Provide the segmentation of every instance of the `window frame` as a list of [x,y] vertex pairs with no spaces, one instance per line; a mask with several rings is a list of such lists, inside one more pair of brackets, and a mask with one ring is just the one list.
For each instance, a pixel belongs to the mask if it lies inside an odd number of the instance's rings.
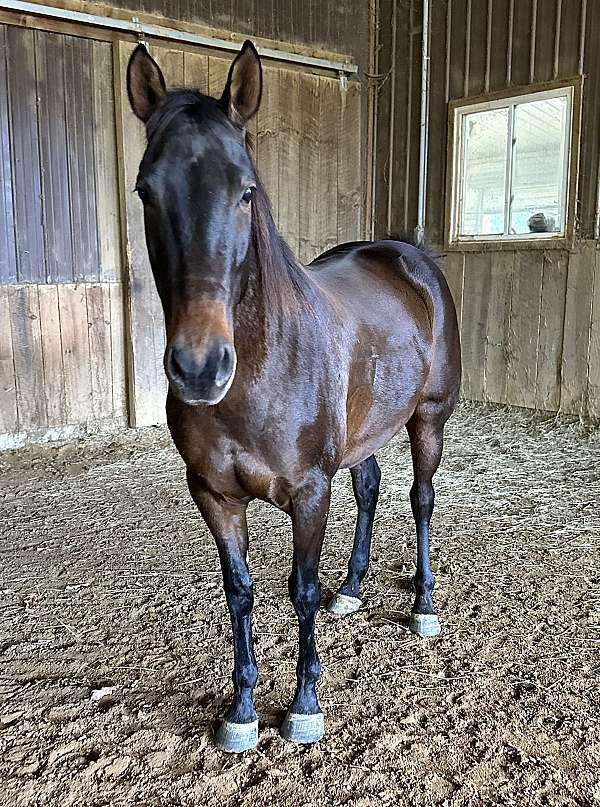
[[[447,171],[446,177],[445,249],[449,251],[476,251],[529,248],[558,249],[572,248],[574,244],[581,124],[582,75],[568,79],[520,87],[512,87],[506,90],[475,97],[466,97],[451,101],[448,105]],[[464,145],[462,134],[462,123],[464,116],[472,113],[561,96],[570,95],[570,116],[566,126],[567,147],[565,151],[566,195],[564,228],[562,233],[467,235],[458,236],[457,231],[459,209],[458,204],[462,186],[461,169]],[[511,148],[511,160],[506,165],[507,171],[513,164],[513,152]]]

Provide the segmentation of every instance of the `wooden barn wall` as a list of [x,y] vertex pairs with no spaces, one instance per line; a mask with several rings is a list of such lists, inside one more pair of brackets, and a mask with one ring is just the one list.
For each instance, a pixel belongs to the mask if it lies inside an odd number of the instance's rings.
[[[139,14],[159,15],[172,20],[201,24],[226,32],[233,32],[251,37],[262,37],[351,55],[362,69],[366,69],[368,57],[368,0],[339,0],[335,3],[298,0],[118,0],[109,4]],[[89,6],[103,4],[91,2]]]
[[[448,101],[583,74],[583,110],[575,245],[571,251],[552,249],[526,249],[447,252],[445,271],[459,311],[463,353],[463,397],[578,415],[584,419],[600,420],[600,269],[597,234],[600,135],[600,2],[555,0],[432,0],[428,176],[426,199],[426,228],[430,239],[441,248],[444,242]],[[421,0],[381,0],[379,9],[378,122],[375,221],[375,234],[413,229],[417,222],[420,97],[421,85]]]
[[116,146],[111,47],[108,43],[0,24],[0,435],[24,435],[48,430],[65,433],[64,426],[125,420],[123,301],[116,177]]
[[[116,424],[144,425],[164,422],[163,319],[147,260],[140,203],[131,192],[143,147],[143,129],[129,108],[124,86],[125,64],[134,44],[133,37],[39,17],[0,12],[0,446],[17,445],[26,440],[65,435]],[[359,239],[363,232],[362,83],[354,78],[343,84],[336,75],[264,60],[265,89],[261,109],[251,125],[258,169],[272,200],[275,219],[293,249],[305,263],[338,241]],[[221,93],[233,54],[150,40],[149,47],[163,68],[168,82]],[[89,7],[69,0],[64,6]]]

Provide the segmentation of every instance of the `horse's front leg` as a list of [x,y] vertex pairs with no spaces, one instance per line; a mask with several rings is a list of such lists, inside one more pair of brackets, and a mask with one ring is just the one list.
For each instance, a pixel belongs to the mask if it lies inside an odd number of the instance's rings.
[[297,667],[297,686],[294,698],[280,730],[282,736],[288,740],[301,743],[317,742],[324,734],[324,720],[316,693],[316,684],[320,676],[320,663],[317,651],[315,635],[315,620],[320,602],[319,563],[325,531],[330,499],[331,480],[320,475],[304,487],[294,498],[292,506],[293,541],[293,555],[292,570],[289,579],[289,592],[299,623],[299,651]]
[[247,504],[242,502],[234,503],[223,501],[204,489],[194,475],[188,472],[188,485],[193,498],[216,541],[222,569],[224,588],[232,625],[234,649],[234,669],[233,674],[234,698],[216,735],[216,743],[223,751],[234,753],[245,751],[255,746],[258,739],[258,718],[253,704],[252,695],[258,676],[258,672],[253,649],[251,614],[253,606],[253,586],[247,563],[248,537],[246,517]]

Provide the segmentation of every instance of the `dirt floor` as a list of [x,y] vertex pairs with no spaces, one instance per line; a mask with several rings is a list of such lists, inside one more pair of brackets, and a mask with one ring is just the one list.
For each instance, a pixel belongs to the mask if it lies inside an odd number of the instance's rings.
[[[443,634],[435,640],[416,639],[406,629],[415,551],[408,495],[411,479],[408,445],[403,436],[381,452],[382,487],[364,609],[343,621],[322,612],[317,622],[324,671],[319,691],[326,718],[326,738],[314,747],[297,747],[280,740],[277,728],[293,693],[296,644],[295,618],[285,590],[290,558],[290,531],[286,516],[259,504],[251,512],[251,560],[256,586],[255,628],[260,677],[255,700],[261,720],[259,748],[240,756],[225,756],[213,746],[213,731],[230,694],[231,635],[214,544],[186,492],[183,466],[162,429],[0,456],[0,782],[2,807],[133,805],[273,805],[307,807],[330,805],[600,805],[600,434],[563,421],[543,421],[519,412],[463,405],[448,427],[444,460],[438,475],[432,551]],[[347,472],[337,480],[322,567],[325,593],[342,579],[352,537],[355,509]]]

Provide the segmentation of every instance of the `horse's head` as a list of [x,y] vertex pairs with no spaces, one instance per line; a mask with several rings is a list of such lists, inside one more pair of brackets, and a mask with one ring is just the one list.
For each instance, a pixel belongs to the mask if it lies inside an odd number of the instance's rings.
[[256,179],[253,165],[246,148],[244,126],[258,110],[262,88],[262,72],[259,57],[253,45],[247,41],[233,62],[220,100],[189,90],[167,91],[161,70],[141,44],[130,57],[127,74],[128,94],[133,111],[146,125],[148,144],[138,172],[136,190],[143,204],[147,245],[153,273],[164,311],[167,335],[164,367],[174,395],[187,404],[215,404],[222,400],[233,382],[236,366],[236,355],[233,338],[233,310],[244,289],[246,260],[251,238],[251,208]]

